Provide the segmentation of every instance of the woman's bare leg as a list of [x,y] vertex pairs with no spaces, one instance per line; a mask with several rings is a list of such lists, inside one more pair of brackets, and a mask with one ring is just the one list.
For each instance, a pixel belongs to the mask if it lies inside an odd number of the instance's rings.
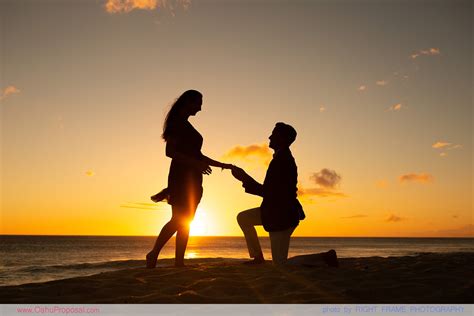
[[184,256],[188,242],[190,229],[189,224],[186,223],[178,228],[176,238],[175,260],[175,266],[180,267],[184,266]]
[[174,215],[169,222],[163,226],[156,240],[153,248],[146,256],[147,268],[154,268],[156,265],[157,259],[161,250],[164,246],[175,233],[179,227],[178,222]]
[[177,222],[173,217],[168,223],[164,225],[158,236],[156,240],[152,251],[157,253],[157,255],[169,240],[176,232],[178,229],[178,224]]
[[179,214],[178,221],[179,225],[177,229],[176,239],[175,254],[175,266],[180,267],[184,267],[184,257],[189,238],[190,229],[190,225],[194,217],[197,206],[195,207],[186,207],[183,209],[177,210],[176,214]]

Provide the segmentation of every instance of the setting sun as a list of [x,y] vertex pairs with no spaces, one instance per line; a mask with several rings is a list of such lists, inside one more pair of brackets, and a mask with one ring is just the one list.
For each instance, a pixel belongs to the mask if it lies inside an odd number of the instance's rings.
[[205,210],[198,208],[194,219],[191,223],[190,230],[190,236],[209,236],[210,231],[208,227],[212,227],[210,220],[207,215]]

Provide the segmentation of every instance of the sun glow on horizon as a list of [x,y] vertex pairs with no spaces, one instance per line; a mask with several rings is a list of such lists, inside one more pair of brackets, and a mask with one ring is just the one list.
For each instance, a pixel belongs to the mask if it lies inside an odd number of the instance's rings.
[[195,218],[193,220],[190,225],[190,236],[209,236],[210,232],[209,227],[212,227],[212,220],[207,216],[207,212],[204,210],[200,208],[198,208],[196,212]]

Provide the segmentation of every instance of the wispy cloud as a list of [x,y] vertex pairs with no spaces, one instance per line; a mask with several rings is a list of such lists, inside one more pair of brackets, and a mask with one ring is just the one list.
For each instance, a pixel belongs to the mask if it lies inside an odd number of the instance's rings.
[[380,86],[384,86],[388,85],[389,82],[385,80],[378,80],[380,81],[376,81],[376,85]]
[[423,173],[418,174],[414,173],[410,173],[408,174],[404,174],[399,177],[399,181],[402,183],[408,183],[412,182],[425,184],[434,182],[434,178],[431,174]]
[[389,111],[399,111],[403,108],[406,106],[404,106],[400,103],[397,104],[395,104],[389,107],[388,110]]
[[364,218],[368,217],[368,215],[362,214],[355,214],[355,215],[340,217],[342,219],[351,219]]
[[405,219],[405,218],[398,216],[394,214],[390,214],[385,220],[387,222],[397,222],[404,221]]
[[422,56],[431,56],[440,55],[440,49],[438,48],[431,48],[424,50],[420,50],[410,55],[410,57],[411,59],[415,59]]
[[384,180],[377,180],[375,184],[377,188],[379,188],[383,189],[388,187],[388,181]]
[[226,160],[239,159],[247,160],[248,161],[256,158],[260,160],[263,164],[268,164],[272,158],[272,153],[268,145],[269,144],[254,144],[247,146],[236,146],[232,148],[222,157]]
[[313,173],[310,177],[310,179],[316,183],[318,185],[319,185],[324,188],[328,188],[332,189],[336,187],[340,182],[342,178],[341,177],[335,170],[331,170],[326,168],[323,168],[322,170],[316,173]]
[[95,172],[91,170],[87,170],[85,173],[86,176],[91,177],[95,175]]
[[158,4],[158,0],[108,0],[106,4],[105,3],[105,8],[108,13],[126,13],[130,12],[135,9],[148,10],[153,10],[157,8]]
[[20,93],[20,90],[16,87],[12,85],[10,85],[3,89],[3,90],[0,95],[0,102],[9,96],[14,95]]
[[341,192],[323,188],[298,188],[298,195],[304,197],[347,197],[347,195]]
[[470,225],[462,226],[457,228],[451,229],[447,229],[435,231],[434,235],[436,236],[451,237],[474,237],[474,225],[472,224],[468,224]]
[[439,141],[437,142],[433,144],[432,143],[432,148],[438,149],[447,147],[451,145],[451,143],[447,142]]
[[143,209],[144,210],[159,210],[163,207],[159,207],[163,205],[161,204],[143,203],[131,202],[127,202],[119,206],[122,208]]
[[440,152],[439,155],[440,157],[444,157],[448,156],[448,153],[446,151],[454,150],[462,148],[462,145],[458,144],[453,145],[451,142],[442,141],[438,141],[431,145],[431,147],[434,149],[439,150],[443,150],[443,152]]
[[190,6],[192,2],[191,0],[107,0],[107,1],[104,7],[107,12],[112,14],[121,13],[128,13],[134,10],[150,10],[161,9],[170,11],[173,16],[174,14],[174,9],[181,8],[187,10]]

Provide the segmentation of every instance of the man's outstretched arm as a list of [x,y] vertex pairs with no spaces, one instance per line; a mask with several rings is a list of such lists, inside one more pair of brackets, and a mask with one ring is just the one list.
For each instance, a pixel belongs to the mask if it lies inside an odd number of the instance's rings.
[[244,189],[245,187],[245,192],[256,195],[263,196],[263,185],[259,183],[249,175],[242,169],[238,167],[234,166],[233,168],[232,166],[232,175],[237,179],[242,182]]

